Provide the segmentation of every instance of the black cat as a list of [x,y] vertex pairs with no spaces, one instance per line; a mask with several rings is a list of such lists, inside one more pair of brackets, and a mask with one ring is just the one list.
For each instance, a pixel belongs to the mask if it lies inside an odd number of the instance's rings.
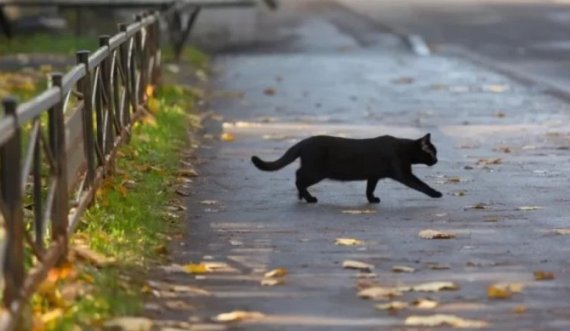
[[272,171],[278,170],[293,162],[299,156],[301,160],[301,166],[296,173],[296,183],[299,199],[304,199],[311,204],[319,201],[307,191],[308,187],[317,183],[326,178],[343,181],[360,180],[367,180],[366,195],[369,203],[379,203],[380,199],[373,194],[379,179],[390,178],[434,198],[440,198],[442,194],[429,186],[414,175],[412,169],[412,164],[423,164],[431,166],[437,163],[437,152],[430,140],[430,133],[417,140],[405,139],[388,136],[384,136],[368,139],[351,139],[328,136],[314,136],[303,140],[288,149],[282,157],[272,162],[265,162],[255,155],[250,159],[259,170]]

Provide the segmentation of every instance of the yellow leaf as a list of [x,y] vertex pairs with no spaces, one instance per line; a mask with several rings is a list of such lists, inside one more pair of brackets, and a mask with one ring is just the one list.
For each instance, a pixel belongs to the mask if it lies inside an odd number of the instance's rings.
[[456,234],[452,232],[447,232],[429,229],[427,229],[419,232],[419,237],[425,239],[451,239],[456,237]]
[[509,86],[508,85],[500,84],[487,84],[489,85],[484,85],[482,86],[482,90],[486,92],[497,93],[502,93],[509,90]]
[[220,137],[221,140],[226,142],[230,142],[235,140],[235,136],[231,133],[225,132]]
[[154,113],[158,112],[160,106],[160,102],[155,98],[151,97],[149,98],[148,99],[147,104],[148,110]]
[[487,295],[489,298],[498,299],[506,299],[511,297],[512,296],[512,292],[510,290],[507,286],[502,286],[492,285],[487,288]]
[[148,85],[146,88],[146,94],[148,98],[149,96],[149,98],[153,96],[154,96],[155,87],[152,85]]
[[362,245],[363,243],[363,241],[357,239],[351,238],[338,238],[335,240],[335,244],[341,246],[353,246]]
[[63,309],[59,308],[57,308],[55,309],[50,311],[46,313],[41,316],[41,321],[46,324],[48,324],[55,321],[63,316]]
[[346,269],[354,269],[363,271],[370,272],[374,270],[374,266],[360,261],[350,260],[346,260],[342,262],[342,267]]
[[197,264],[191,263],[184,265],[184,269],[187,273],[194,274],[202,274],[207,273],[211,271],[204,263]]
[[552,280],[556,278],[552,272],[539,271],[536,271],[535,270],[534,275],[535,280],[539,281],[548,280]]
[[[155,127],[158,125],[154,116],[150,114],[148,114],[142,118],[143,123],[150,126]],[[150,138],[146,138],[146,142],[150,141]]]
[[374,307],[380,310],[384,310],[395,311],[403,309],[407,307],[408,307],[408,303],[400,301],[393,301],[388,303],[382,304],[378,304]]
[[414,300],[412,303],[413,306],[419,309],[432,309],[438,306],[438,302],[430,299],[421,298]]
[[286,276],[288,273],[287,269],[280,267],[265,273],[264,276],[266,278],[277,278]]
[[489,325],[486,321],[464,319],[453,315],[437,314],[436,315],[424,316],[411,316],[407,317],[404,323],[407,326],[423,326],[427,327],[446,326],[454,327],[459,328],[483,328]]
[[415,269],[407,266],[393,266],[392,269],[393,272],[402,273],[412,273],[416,270]]
[[526,312],[527,311],[527,307],[523,305],[518,305],[514,307],[512,311],[517,314],[522,314]]
[[257,320],[262,319],[266,316],[262,313],[253,311],[241,311],[234,311],[227,313],[223,313],[216,316],[213,319],[218,322],[232,322],[248,320]]

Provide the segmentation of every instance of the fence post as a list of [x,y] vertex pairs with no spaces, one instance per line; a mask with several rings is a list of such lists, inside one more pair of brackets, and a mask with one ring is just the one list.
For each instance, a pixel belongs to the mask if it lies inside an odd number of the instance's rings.
[[19,299],[24,277],[24,262],[23,239],[24,231],[21,182],[21,132],[18,121],[17,114],[17,103],[15,99],[11,98],[7,98],[3,100],[4,116],[13,118],[15,123],[15,133],[0,149],[1,164],[0,177],[0,186],[5,208],[4,213],[7,243],[5,249],[5,255],[3,269],[5,282],[5,286],[3,298],[4,306],[9,309],[12,303]]
[[92,91],[91,74],[89,68],[89,56],[90,52],[86,50],[76,52],[76,60],[78,64],[83,64],[85,68],[86,72],[85,76],[79,81],[79,89],[83,97],[82,119],[84,143],[84,150],[87,163],[86,183],[87,187],[92,185],[95,177],[95,170],[96,166],[95,161],[95,150],[94,133],[93,114]]
[[[105,156],[112,150],[114,144],[113,115],[113,105],[111,93],[110,82],[111,74],[110,76],[111,64],[109,60],[110,56],[107,56],[100,65],[100,72],[102,80],[101,92],[102,98],[103,126],[104,135],[105,137],[103,146]],[[99,38],[99,46],[102,47],[109,46],[109,35],[101,35]],[[107,117],[105,121],[105,113]]]
[[[137,87],[138,97],[138,102],[141,103],[145,102],[146,98],[145,97],[148,78],[147,56],[148,52],[147,45],[146,41],[147,37],[143,36],[142,29],[136,33],[136,52],[139,53],[135,56],[139,59],[140,75],[140,80]],[[136,15],[136,21],[142,24],[144,16],[141,14]]]
[[162,59],[160,40],[160,20],[158,12],[154,12],[153,15],[156,19],[154,23],[153,22],[152,27],[153,35],[152,33],[153,47],[154,65],[152,71],[151,83],[156,86],[160,83],[161,73],[161,63]]
[[52,239],[55,241],[62,241],[63,245],[62,260],[64,260],[67,254],[68,230],[67,232],[69,207],[67,177],[67,161],[65,135],[65,127],[63,109],[63,105],[64,97],[62,87],[62,81],[63,75],[60,73],[52,73],[51,78],[52,86],[58,87],[60,90],[59,102],[53,107],[48,110],[48,122],[50,147],[54,155],[56,166],[55,172],[56,178],[56,192],[54,198],[51,221],[52,227]]
[[[124,127],[129,127],[131,120],[131,111],[134,112],[136,111],[136,101],[132,90],[132,86],[131,67],[130,54],[134,45],[131,37],[120,46],[119,45],[120,65],[120,69],[122,73],[124,81],[123,82],[125,90],[126,96],[126,101],[123,105],[123,110],[122,119]],[[126,34],[128,25],[125,23],[119,23],[119,31]]]

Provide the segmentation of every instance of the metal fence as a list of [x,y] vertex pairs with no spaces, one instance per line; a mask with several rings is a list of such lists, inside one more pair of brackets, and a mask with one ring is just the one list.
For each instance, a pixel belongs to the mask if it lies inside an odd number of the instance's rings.
[[50,87],[30,101],[20,104],[9,98],[2,101],[4,113],[0,118],[0,213],[2,244],[0,251],[4,256],[0,281],[4,282],[3,301],[4,311],[0,318],[0,329],[13,329],[26,301],[51,269],[66,256],[69,234],[73,232],[82,214],[93,200],[96,190],[113,166],[118,146],[129,139],[133,121],[144,112],[147,93],[159,81],[161,57],[159,41],[159,19],[169,14],[170,10],[139,15],[133,24],[119,26],[120,32],[112,37],[100,36],[100,48],[93,52],[77,51],[77,64],[65,74],[52,73]]

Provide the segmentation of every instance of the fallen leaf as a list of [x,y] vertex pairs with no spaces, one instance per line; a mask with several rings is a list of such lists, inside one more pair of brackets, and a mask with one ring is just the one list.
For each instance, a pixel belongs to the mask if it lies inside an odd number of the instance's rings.
[[512,149],[509,147],[501,146],[503,147],[499,147],[495,150],[502,152],[503,153],[509,154],[507,153],[512,153]]
[[432,309],[437,307],[439,303],[436,301],[430,299],[424,298],[419,298],[412,301],[412,305],[416,308],[421,309]]
[[357,239],[351,238],[338,238],[335,240],[335,244],[341,246],[353,246],[362,245],[363,243],[363,241]]
[[476,164],[476,165],[481,167],[482,166],[497,165],[502,163],[502,159],[500,158],[494,158],[490,159],[479,159]]
[[448,177],[445,182],[446,183],[459,183],[461,182],[461,178],[457,176],[452,176],[454,177]]
[[346,260],[342,262],[342,267],[346,269],[354,269],[363,271],[370,272],[375,269],[373,265],[358,261],[352,260]]
[[429,269],[436,270],[445,270],[450,269],[450,266],[447,264],[434,263],[431,263],[427,264],[427,266]]
[[437,282],[432,282],[424,283],[417,285],[411,287],[411,290],[417,292],[437,292],[445,290],[455,290],[459,289],[459,286],[452,282],[442,281],[435,281]]
[[147,318],[137,317],[118,317],[104,322],[103,327],[106,330],[111,330],[134,331],[151,331],[153,324],[152,320]]
[[468,206],[464,207],[464,210],[474,209],[477,210],[483,210],[488,209],[489,205],[485,203],[477,203],[477,204],[470,206]]
[[526,312],[527,311],[527,307],[523,305],[517,305],[511,310],[515,313],[518,314],[522,314]]
[[509,286],[502,286],[492,285],[487,288],[487,295],[489,298],[496,299],[506,299],[511,297],[513,293],[512,293],[508,287]]
[[274,286],[281,285],[285,283],[285,280],[282,278],[265,278],[261,280],[261,285],[264,286]]
[[234,134],[228,132],[224,132],[220,137],[221,140],[227,142],[231,142],[235,140],[235,135],[232,135]]
[[501,219],[497,216],[485,216],[483,220],[486,222],[497,222]]
[[451,195],[456,196],[465,196],[465,191],[458,191],[456,192],[455,192]]
[[177,175],[179,176],[186,177],[197,177],[198,175],[198,174],[195,169],[191,168],[183,168],[185,169],[180,169],[177,171]]
[[459,328],[483,328],[488,326],[488,322],[478,320],[474,320],[464,319],[453,315],[437,314],[436,315],[424,316],[411,316],[407,317],[404,323],[407,326],[423,326],[430,327],[443,326],[447,326]]
[[263,90],[265,91],[263,91],[265,95],[272,96],[276,94],[276,90],[274,88],[270,87],[267,88]]
[[402,273],[412,273],[416,270],[415,269],[407,266],[400,266],[396,265],[398,266],[393,266],[392,269],[393,272]]
[[174,192],[181,196],[186,197],[190,196],[190,192],[185,191],[180,189],[178,189]]
[[560,235],[570,235],[570,228],[561,228],[559,229],[555,229],[554,228],[553,233]]
[[376,210],[370,209],[357,209],[355,210],[342,210],[342,213],[345,214],[350,214],[354,215],[363,214],[372,214],[376,213]]
[[543,209],[543,207],[537,206],[521,206],[517,208],[517,209],[521,211],[533,211]]
[[265,273],[264,276],[266,278],[277,278],[286,276],[288,273],[287,269],[280,267]]
[[456,237],[456,234],[453,232],[447,232],[429,229],[427,229],[419,232],[419,237],[425,239],[451,239]]
[[400,301],[393,301],[388,303],[380,304],[375,305],[375,308],[381,310],[397,311],[405,308],[408,307],[408,303]]
[[57,308],[41,315],[41,322],[45,324],[49,324],[54,322],[55,321],[60,319],[63,315],[64,311],[60,308]]
[[361,298],[365,299],[380,300],[384,300],[389,299],[394,297],[398,297],[402,295],[402,292],[395,288],[389,288],[374,286],[359,291],[357,295]]
[[206,264],[202,263],[197,264],[193,263],[190,263],[183,266],[184,270],[188,273],[193,274],[203,274],[207,273],[212,271],[210,270]]
[[540,271],[536,271],[535,270],[534,275],[535,280],[540,281],[547,280],[551,280],[555,279],[554,273],[550,272]]
[[508,85],[500,84],[490,84],[488,85],[484,85],[482,86],[482,90],[485,92],[498,93],[502,93],[509,90],[509,86]]
[[234,311],[227,313],[223,313],[218,315],[213,318],[214,321],[221,322],[232,322],[248,320],[258,320],[263,318],[266,316],[262,313],[253,311],[241,311]]

